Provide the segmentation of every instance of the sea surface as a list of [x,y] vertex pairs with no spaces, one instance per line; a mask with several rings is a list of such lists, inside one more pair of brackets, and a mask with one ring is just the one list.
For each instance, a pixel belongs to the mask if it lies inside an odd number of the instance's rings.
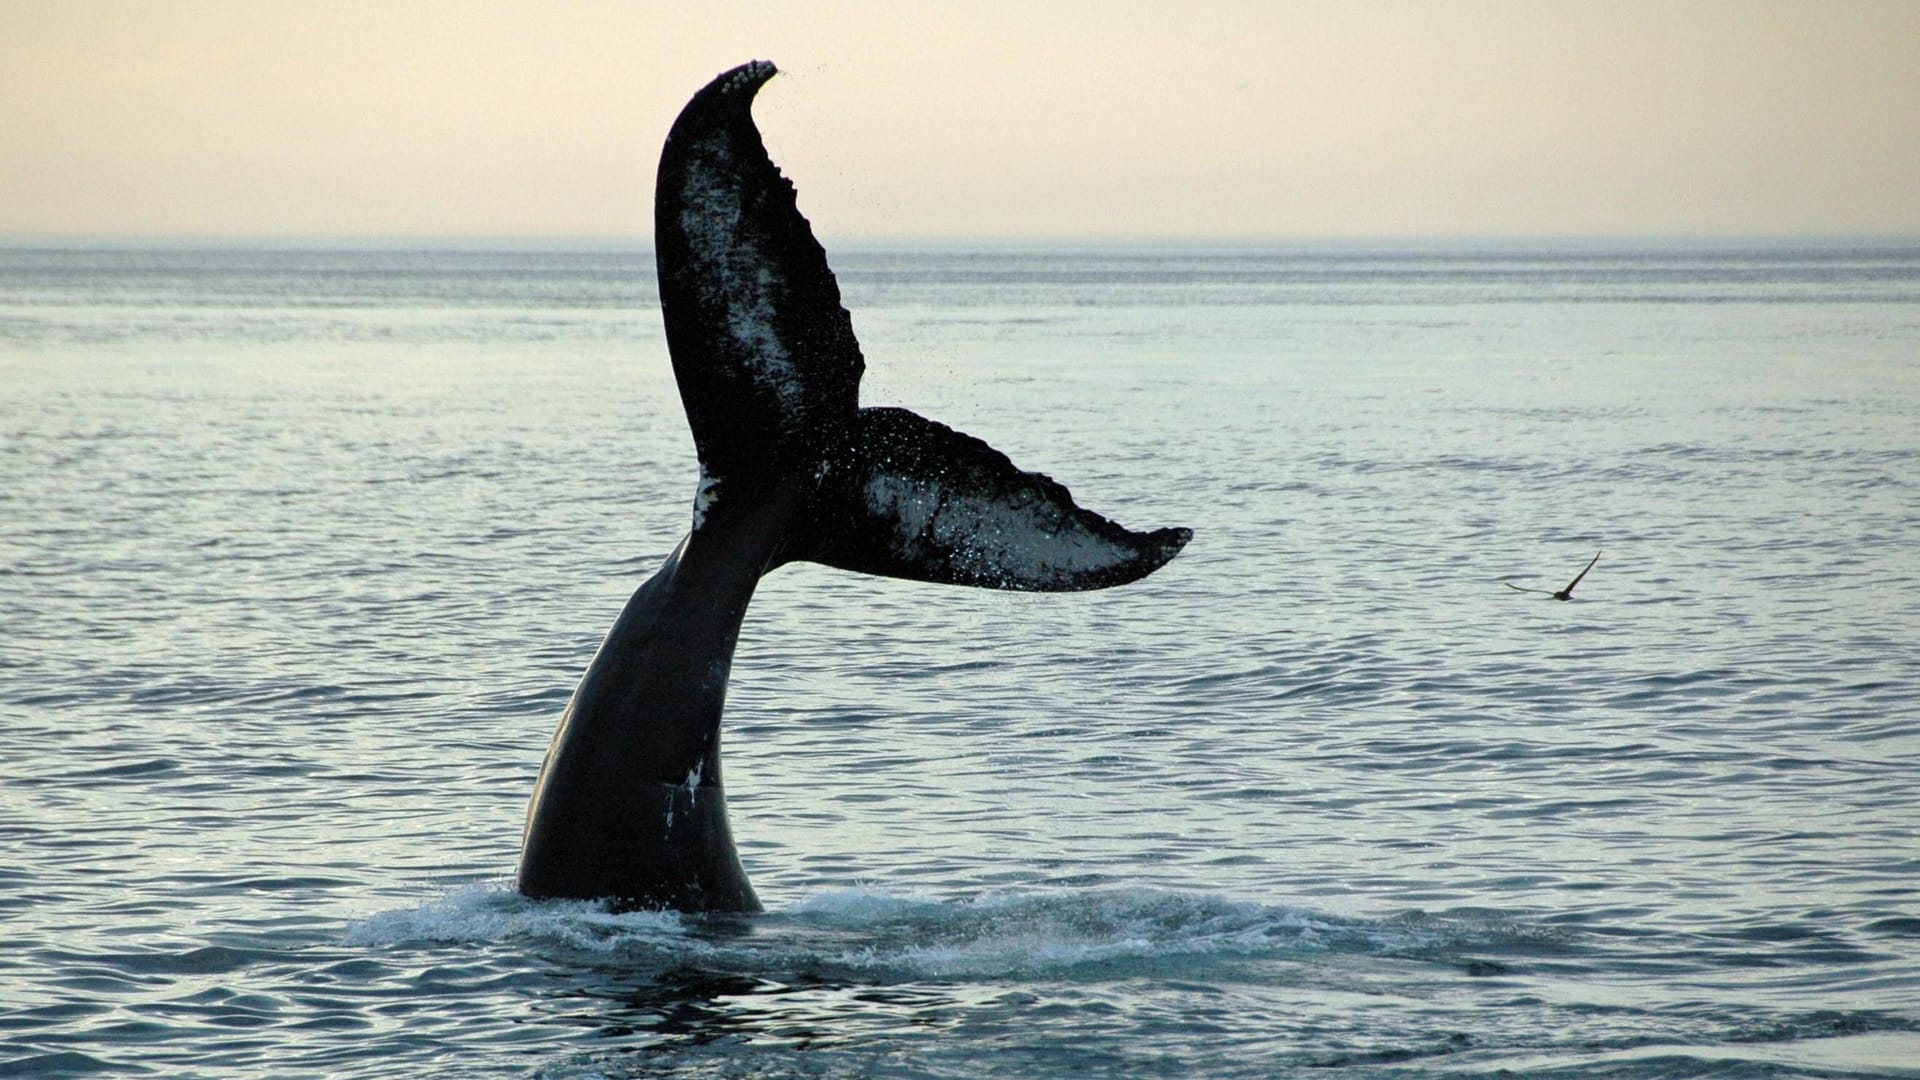
[[[522,900],[511,885],[526,800],[560,709],[615,613],[687,529],[698,473],[662,339],[650,254],[638,251],[0,250],[0,1076],[331,1077],[1920,1077],[1920,246],[1569,245],[834,251],[869,366],[862,400],[908,407],[984,439],[1130,527],[1192,526],[1189,549],[1139,584],[1074,596],[980,592],[790,566],[763,583],[744,628],[724,724],[732,824],[765,915],[701,918]],[[1569,604],[1505,585],[1557,590],[1600,552]]]

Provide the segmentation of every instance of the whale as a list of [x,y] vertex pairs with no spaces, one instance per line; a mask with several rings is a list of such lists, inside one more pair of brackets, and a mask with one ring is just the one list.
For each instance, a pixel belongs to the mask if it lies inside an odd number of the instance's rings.
[[762,908],[733,843],[721,770],[721,716],[736,643],[757,583],[765,574],[796,560],[904,580],[1007,590],[1072,592],[1135,582],[1170,561],[1193,535],[1183,527],[1134,532],[1076,504],[1064,485],[1022,469],[984,442],[899,407],[861,407],[857,397],[865,361],[826,256],[751,118],[751,101],[777,68],[757,60],[722,73],[691,97],[670,128],[659,160],[654,209],[656,268],[668,353],[700,465],[688,532],[625,605],[581,676],[548,747],[528,808],[517,873],[517,890],[529,898],[603,900],[612,908],[751,913]]

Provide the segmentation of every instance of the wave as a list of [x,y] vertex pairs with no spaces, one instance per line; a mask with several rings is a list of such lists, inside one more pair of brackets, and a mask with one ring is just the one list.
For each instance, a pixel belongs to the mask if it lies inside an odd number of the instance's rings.
[[1414,915],[1378,920],[1345,917],[1295,906],[1265,904],[1168,889],[1128,887],[1065,891],[991,893],[945,899],[860,887],[817,891],[765,915],[689,915],[667,912],[614,913],[595,902],[530,901],[501,882],[464,887],[413,908],[380,913],[348,924],[347,945],[397,948],[454,943],[518,945],[590,966],[660,969],[691,965],[726,973],[774,976],[795,973],[872,982],[1019,978],[1088,979],[1127,978],[1157,970],[1219,977],[1239,963],[1268,960],[1307,960],[1331,954],[1435,961],[1481,975],[1502,966],[1480,954],[1564,939],[1565,931],[1530,927],[1495,915],[1470,920]]

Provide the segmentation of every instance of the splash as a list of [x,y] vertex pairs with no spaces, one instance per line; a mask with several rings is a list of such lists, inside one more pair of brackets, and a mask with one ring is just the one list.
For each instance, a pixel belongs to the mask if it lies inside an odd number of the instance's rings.
[[858,887],[813,892],[761,917],[697,916],[666,912],[612,913],[596,902],[529,901],[502,882],[461,888],[412,908],[378,914],[350,923],[345,943],[368,948],[455,943],[516,944],[569,961],[669,968],[689,964],[716,971],[779,978],[798,971],[858,981],[1032,978],[1104,981],[1167,969],[1196,975],[1270,961],[1313,961],[1341,955],[1397,957],[1448,964],[1468,963],[1474,951],[1501,947],[1521,931],[1489,923],[1458,922],[1415,916],[1384,920],[1352,919],[1299,907],[1255,903],[1199,893],[1147,888],[991,893],[953,898]]
[[601,903],[593,901],[533,901],[521,895],[510,880],[465,886],[408,909],[385,912],[348,922],[344,944],[362,947],[397,947],[435,944],[526,942],[557,945],[588,952],[611,953],[638,938],[671,938],[685,933],[680,915],[668,912],[636,912],[613,914]]

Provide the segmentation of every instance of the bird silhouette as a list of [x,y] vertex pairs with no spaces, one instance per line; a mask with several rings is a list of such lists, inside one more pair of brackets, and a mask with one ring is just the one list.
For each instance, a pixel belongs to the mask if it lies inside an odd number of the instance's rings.
[[1537,593],[1549,595],[1554,599],[1562,601],[1569,601],[1573,599],[1572,593],[1574,589],[1598,561],[1601,552],[1596,552],[1596,554],[1583,570],[1562,590],[1555,592],[1550,592],[1546,590],[1522,587],[1509,582],[1502,582],[1510,588],[1519,591]]

